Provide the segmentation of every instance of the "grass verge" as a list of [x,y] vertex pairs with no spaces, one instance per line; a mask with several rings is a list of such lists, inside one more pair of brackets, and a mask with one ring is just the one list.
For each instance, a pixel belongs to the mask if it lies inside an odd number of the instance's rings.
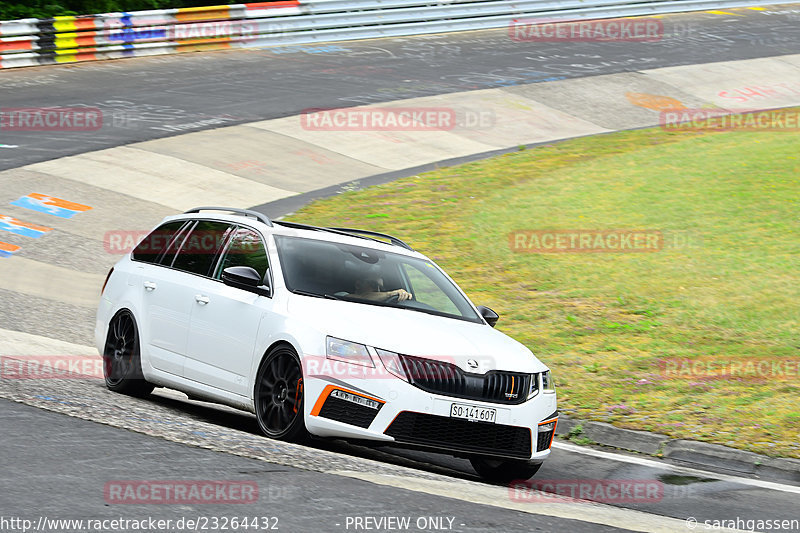
[[[796,406],[800,390],[800,183],[800,137],[788,132],[673,133],[652,129],[575,139],[437,171],[315,202],[289,218],[306,223],[358,227],[394,234],[435,260],[458,282],[476,304],[489,305],[502,315],[497,327],[525,344],[553,369],[559,389],[560,410],[576,417],[611,422],[618,426],[722,444],[776,456],[800,457],[800,409]],[[663,248],[653,253],[527,253],[514,250],[513,231],[647,229],[662,235]]]

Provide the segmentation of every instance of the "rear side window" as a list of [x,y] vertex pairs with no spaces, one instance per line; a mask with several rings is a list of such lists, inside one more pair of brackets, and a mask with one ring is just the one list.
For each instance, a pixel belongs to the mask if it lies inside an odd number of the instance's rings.
[[251,229],[243,227],[238,227],[233,233],[228,245],[217,267],[213,277],[216,279],[221,279],[222,272],[228,267],[237,266],[246,266],[251,267],[257,271],[263,281],[265,277],[268,267],[268,262],[267,253],[262,238],[258,233]]
[[215,261],[227,238],[232,226],[228,223],[213,221],[199,221],[184,241],[172,264],[173,268],[198,275],[209,276],[211,268]]
[[132,253],[132,260],[154,264],[175,238],[179,231],[187,222],[186,220],[179,220],[170,222],[163,224],[146,236],[134,249]]

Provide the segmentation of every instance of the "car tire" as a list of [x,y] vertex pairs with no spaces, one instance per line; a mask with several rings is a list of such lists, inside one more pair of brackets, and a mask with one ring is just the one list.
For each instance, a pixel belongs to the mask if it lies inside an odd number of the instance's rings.
[[535,475],[540,468],[542,463],[531,463],[524,461],[502,460],[483,457],[472,457],[470,461],[474,469],[484,480],[496,483],[509,483],[513,481],[524,481],[529,479]]
[[134,396],[147,396],[155,387],[145,380],[141,367],[139,334],[135,319],[129,311],[124,310],[117,313],[110,322],[103,353],[103,367],[105,382],[108,389],[117,392]]
[[305,426],[303,409],[304,403],[304,392],[302,368],[299,357],[293,348],[287,345],[279,345],[271,350],[262,362],[257,375],[254,394],[256,415],[260,429],[267,436],[274,439],[295,442],[302,442],[309,436]]

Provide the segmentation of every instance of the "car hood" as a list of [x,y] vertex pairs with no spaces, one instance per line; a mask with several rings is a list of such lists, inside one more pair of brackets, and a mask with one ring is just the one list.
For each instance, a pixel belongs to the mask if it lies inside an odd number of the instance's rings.
[[[536,358],[529,349],[520,343],[488,325],[432,315],[412,310],[349,302],[323,299],[293,294],[288,303],[288,311],[293,318],[302,320],[323,334],[389,351],[451,362],[468,372],[481,373],[491,370],[503,370],[532,373],[546,371],[547,367]],[[478,363],[478,369],[474,369],[474,363]]]

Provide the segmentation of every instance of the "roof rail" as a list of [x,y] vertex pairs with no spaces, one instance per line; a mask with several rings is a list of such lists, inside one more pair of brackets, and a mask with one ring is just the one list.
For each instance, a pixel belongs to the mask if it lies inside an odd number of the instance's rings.
[[299,229],[303,229],[317,231],[325,231],[348,236],[366,239],[378,242],[384,242],[372,237],[380,237],[389,240],[391,244],[400,246],[408,250],[413,251],[411,247],[400,239],[384,234],[367,230],[352,229],[348,228],[326,227],[321,227],[294,222],[281,220],[275,222],[284,226]]
[[268,226],[272,227],[273,223],[267,216],[262,213],[251,210],[235,208],[214,206],[201,206],[203,207],[198,207],[185,211],[185,214],[196,213],[203,211],[220,211],[233,213],[256,218]]
[[332,227],[327,229],[348,234],[351,234],[355,236],[364,235],[372,237],[377,237],[387,239],[391,242],[391,244],[400,246],[408,250],[413,251],[413,248],[403,241],[387,234],[366,230],[356,229],[350,228]]

